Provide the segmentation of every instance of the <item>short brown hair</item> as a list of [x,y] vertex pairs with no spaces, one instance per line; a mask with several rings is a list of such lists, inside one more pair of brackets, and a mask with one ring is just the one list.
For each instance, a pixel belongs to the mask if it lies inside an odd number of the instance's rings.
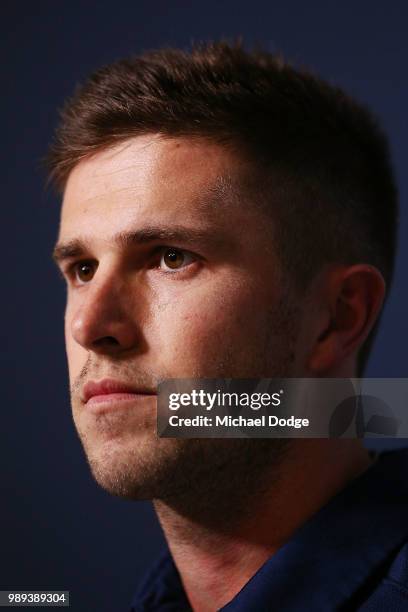
[[[241,43],[218,42],[198,45],[189,52],[175,49],[164,49],[117,61],[96,71],[66,103],[47,159],[50,179],[62,192],[71,169],[83,158],[133,136],[149,133],[160,133],[166,136],[200,136],[236,148],[247,155],[264,180],[256,185],[280,224],[278,253],[290,276],[299,288],[305,288],[323,264],[332,261],[348,263],[366,262],[376,266],[384,276],[387,286],[391,283],[395,257],[398,208],[397,194],[386,138],[370,112],[342,91],[305,70],[296,69],[280,57],[261,51],[246,51]],[[359,354],[359,376],[363,372],[375,329]]]

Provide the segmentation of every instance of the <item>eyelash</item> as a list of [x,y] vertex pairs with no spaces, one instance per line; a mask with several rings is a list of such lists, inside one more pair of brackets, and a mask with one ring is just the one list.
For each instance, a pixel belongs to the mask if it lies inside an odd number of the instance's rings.
[[[191,265],[199,259],[199,256],[187,250],[171,246],[162,246],[156,248],[153,254],[154,254],[155,261],[158,257],[158,264],[152,267],[159,270],[164,274],[169,275],[177,275],[181,274]],[[179,269],[174,269],[173,271],[165,270],[160,268],[161,259],[167,250],[173,250],[181,253],[188,258],[191,258],[191,261]],[[77,277],[77,273],[80,266],[86,264],[92,266],[96,263],[90,259],[80,259],[82,260],[77,260],[70,263],[63,272],[63,276],[67,276],[72,282],[78,281]],[[88,284],[87,282],[79,282],[80,286]]]
[[64,273],[68,278],[75,281],[76,279],[76,274],[80,266],[83,265],[87,264],[91,266],[94,266],[94,261],[93,261],[89,259],[80,259],[82,260],[78,260],[74,261],[68,265]]

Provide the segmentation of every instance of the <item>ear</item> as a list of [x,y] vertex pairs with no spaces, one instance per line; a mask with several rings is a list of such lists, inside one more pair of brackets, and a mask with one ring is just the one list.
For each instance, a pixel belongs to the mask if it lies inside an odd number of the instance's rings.
[[366,264],[360,264],[351,266],[337,266],[328,270],[324,275],[317,298],[320,302],[318,310],[319,314],[313,346],[308,359],[308,370],[312,375],[317,377],[331,371],[338,371],[345,360],[357,352],[369,334],[380,312],[385,297],[385,283],[383,277],[377,268]]

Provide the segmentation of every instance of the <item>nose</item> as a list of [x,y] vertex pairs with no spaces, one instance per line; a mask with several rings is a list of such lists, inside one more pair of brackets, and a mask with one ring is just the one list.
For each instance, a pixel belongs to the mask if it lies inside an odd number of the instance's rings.
[[136,297],[129,282],[126,282],[113,272],[102,273],[99,269],[98,272],[86,288],[82,288],[83,293],[76,300],[75,309],[70,323],[72,336],[76,342],[86,349],[96,353],[115,354],[131,350],[141,345],[141,330],[139,322],[141,311],[141,300],[137,301],[139,306],[135,309]]

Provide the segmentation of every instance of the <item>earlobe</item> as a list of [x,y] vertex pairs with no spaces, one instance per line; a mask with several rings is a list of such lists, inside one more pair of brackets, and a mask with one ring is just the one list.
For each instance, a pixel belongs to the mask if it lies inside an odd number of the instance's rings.
[[372,329],[379,314],[384,300],[385,290],[385,282],[379,270],[367,264],[360,264],[349,267],[342,267],[331,270],[326,277],[325,287],[318,297],[325,303],[320,304],[320,311],[325,313],[321,323],[307,364],[309,373],[313,376],[327,375],[328,372],[342,371],[345,361],[356,355]]

